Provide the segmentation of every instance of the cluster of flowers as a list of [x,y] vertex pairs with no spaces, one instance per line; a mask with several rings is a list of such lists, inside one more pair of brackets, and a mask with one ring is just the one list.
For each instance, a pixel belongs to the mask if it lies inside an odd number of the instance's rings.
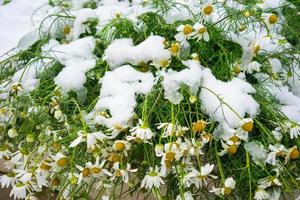
[[[290,53],[293,47],[280,33],[283,28],[284,18],[280,7],[289,6],[293,10],[293,5],[283,1],[272,2],[267,0],[250,7],[235,1],[215,1],[177,0],[169,10],[159,16],[167,22],[165,26],[170,28],[170,33],[176,32],[168,38],[151,33],[139,44],[134,46],[132,38],[116,38],[106,46],[101,34],[113,22],[125,26],[131,21],[141,29],[145,26],[139,16],[161,11],[156,1],[116,1],[112,4],[108,1],[75,0],[66,2],[53,0],[38,30],[41,38],[29,37],[23,38],[31,47],[22,51],[28,51],[37,44],[40,52],[25,63],[17,59],[19,51],[0,63],[0,67],[6,69],[14,65],[16,72],[0,81],[0,157],[5,163],[8,172],[0,177],[0,187],[12,187],[11,194],[15,199],[37,200],[36,194],[48,188],[54,191],[57,199],[101,198],[106,199],[125,198],[129,193],[136,195],[140,191],[157,199],[191,200],[213,195],[223,198],[235,197],[261,200],[266,199],[279,200],[285,189],[292,187],[299,190],[300,104],[299,55]],[[211,43],[219,47],[218,58],[226,57],[224,62],[232,79],[226,82],[216,78],[218,73],[209,68],[210,61],[202,59]],[[220,34],[228,41],[241,46],[241,57],[231,60],[230,50],[214,39]],[[244,168],[248,177],[247,189],[239,175],[239,168]],[[95,94],[95,85],[100,85],[100,95],[90,101],[89,96]],[[268,95],[252,98],[261,86]],[[110,28],[110,37],[115,37],[118,26]],[[229,169],[224,168],[226,163],[238,162]],[[270,95],[275,106],[266,105]],[[123,193],[123,184],[129,190]],[[179,10],[188,7],[187,12]],[[121,29],[122,33],[132,34]],[[260,175],[253,173],[257,169]],[[240,194],[246,190],[249,194]]]

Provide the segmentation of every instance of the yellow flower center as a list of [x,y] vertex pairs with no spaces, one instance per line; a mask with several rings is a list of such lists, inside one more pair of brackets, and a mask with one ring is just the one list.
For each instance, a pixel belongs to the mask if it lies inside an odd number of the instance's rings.
[[207,28],[205,27],[203,27],[198,30],[198,34],[202,34],[206,32],[207,32]]
[[69,26],[65,26],[63,29],[64,34],[66,35],[70,34],[71,31],[71,27]]
[[246,123],[242,125],[242,129],[247,132],[248,132],[252,131],[253,127],[254,126],[252,121],[248,122],[246,122]]
[[232,189],[228,187],[225,187],[224,190],[224,195],[229,195],[232,191]]
[[230,155],[235,155],[237,152],[237,146],[233,144],[234,145],[230,145],[227,150]]
[[193,124],[193,131],[196,132],[202,132],[206,127],[206,122],[202,120],[198,120],[197,122]]
[[299,150],[296,148],[294,148],[290,154],[290,158],[294,160],[299,158],[300,154]]
[[193,30],[193,27],[190,25],[185,25],[184,30],[183,28],[183,33],[186,35],[190,34]]
[[83,177],[87,177],[90,173],[90,169],[88,168],[84,168],[82,172]]
[[209,5],[204,8],[203,9],[203,13],[206,15],[210,15],[213,11],[213,6],[211,5]]
[[166,155],[166,159],[170,161],[173,161],[175,157],[175,153],[173,152],[167,152]]
[[174,55],[178,54],[178,53],[180,50],[180,45],[177,43],[176,43],[172,44],[172,46],[170,48],[171,53]]
[[125,148],[125,144],[122,142],[116,142],[115,147],[116,150],[119,151],[123,151]]
[[273,14],[269,16],[269,22],[270,24],[274,24],[277,23],[278,19],[277,15]]
[[256,45],[254,49],[254,53],[256,54],[261,50],[261,46],[260,45]]
[[234,72],[237,76],[241,71],[241,70],[240,66],[236,66],[235,68],[234,66]]
[[40,168],[43,170],[48,170],[52,167],[50,166],[49,165],[49,161],[45,160],[46,161],[43,161]]
[[230,140],[234,143],[238,142],[240,140],[239,137],[235,136],[233,136],[228,140]]
[[165,60],[161,60],[160,62],[160,66],[164,68],[168,67],[169,63],[169,61],[164,59]]
[[68,161],[66,157],[62,157],[64,158],[60,158],[57,162],[57,165],[61,167],[66,167],[68,163]]
[[116,175],[120,177],[121,175],[122,177],[121,171],[122,170],[116,170]]
[[102,170],[101,168],[97,167],[93,167],[93,169],[92,167],[90,171],[95,174],[99,174]]
[[110,161],[115,162],[113,163],[120,162],[121,159],[119,155],[115,154],[111,154],[109,158],[107,159]]

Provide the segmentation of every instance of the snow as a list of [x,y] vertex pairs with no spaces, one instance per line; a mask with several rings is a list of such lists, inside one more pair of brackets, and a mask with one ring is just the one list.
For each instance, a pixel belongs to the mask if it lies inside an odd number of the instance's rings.
[[167,73],[162,73],[163,79],[162,85],[163,85],[165,93],[164,94],[165,99],[168,99],[171,103],[175,104],[179,104],[183,99],[183,95],[178,92],[179,89],[181,84],[185,84],[185,85],[189,86],[190,90],[193,95],[197,95],[197,92],[201,83],[202,71],[202,66],[196,61],[195,61],[190,60],[183,63],[189,68],[187,68],[179,72],[174,71],[169,69]]
[[78,91],[83,88],[84,83],[86,82],[86,78],[85,73],[92,69],[96,65],[96,60],[93,54],[93,51],[95,47],[95,39],[92,37],[84,37],[86,38],[79,39],[68,44],[60,44],[55,40],[50,40],[48,44],[44,46],[43,50],[44,50],[46,54],[48,49],[48,55],[58,60],[61,64],[65,66],[62,70],[57,76],[54,80],[56,84],[60,87],[63,92],[68,92],[72,90]]
[[164,44],[165,38],[158,36],[150,36],[144,41],[138,45],[134,47],[133,40],[128,38],[122,39],[118,39],[113,42],[109,45],[105,51],[105,59],[109,64],[111,69],[113,69],[124,64],[128,64],[137,65],[141,63],[156,62],[163,60],[169,60],[171,57],[171,53],[166,49]]
[[224,82],[216,79],[212,73],[210,69],[206,68],[203,71],[203,81],[201,86],[202,88],[200,94],[200,100],[202,103],[202,109],[206,112],[215,120],[221,123],[226,123],[232,127],[238,126],[240,121],[245,115],[247,113],[252,118],[256,116],[259,112],[259,105],[253,98],[250,94],[255,93],[255,89],[248,83],[241,79],[235,78],[228,82]]
[[26,34],[33,31],[35,29],[36,21],[37,19],[32,21],[32,17],[34,13],[38,8],[47,3],[47,0],[38,0],[40,1],[32,0],[14,0],[6,5],[0,6],[0,25],[1,29],[0,34],[1,43],[0,48],[0,56],[4,54],[14,48],[18,46],[18,41]]
[[84,25],[84,23],[88,21],[90,19],[94,19],[94,18],[98,19],[98,17],[94,11],[95,10],[93,10],[89,8],[85,8],[83,9],[77,10],[79,11],[75,13],[75,20],[74,22],[72,31],[73,37],[74,40],[78,39],[81,34],[84,33],[89,30],[88,26]]
[[111,117],[108,118],[100,115],[96,116],[95,120],[97,123],[105,125],[110,128],[121,125],[122,126],[126,126],[129,120],[133,117],[134,113],[134,109],[137,103],[135,99],[136,95],[143,94],[148,94],[151,90],[154,83],[154,77],[152,73],[144,73],[136,71],[135,69],[128,65],[127,65],[117,68],[113,71],[106,72],[104,76],[101,80],[102,86],[101,84],[100,96],[98,101],[95,107],[93,112],[89,114],[88,118],[93,115],[98,111],[102,111],[109,110]]
[[281,111],[292,121],[296,122],[300,122],[300,98],[295,95],[291,92],[287,86],[284,86],[280,87],[275,87],[269,88],[270,91],[274,96],[282,105]]

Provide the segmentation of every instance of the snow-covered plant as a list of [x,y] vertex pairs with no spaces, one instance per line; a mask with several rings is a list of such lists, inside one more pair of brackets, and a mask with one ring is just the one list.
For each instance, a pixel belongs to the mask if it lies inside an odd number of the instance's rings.
[[300,190],[300,81],[299,50],[300,6],[298,0],[71,0],[13,0],[0,2],[0,159],[6,165],[5,173],[0,176],[0,187],[10,187],[13,199],[38,199],[38,193],[47,190],[48,195],[58,199],[179,199],[278,199],[282,196],[295,199]]

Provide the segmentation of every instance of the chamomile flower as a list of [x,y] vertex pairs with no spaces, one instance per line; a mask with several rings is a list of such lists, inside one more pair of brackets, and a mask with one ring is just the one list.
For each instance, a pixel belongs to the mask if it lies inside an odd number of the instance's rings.
[[114,162],[113,168],[115,172],[114,173],[111,179],[112,180],[113,180],[117,177],[122,177],[122,179],[124,183],[128,183],[129,179],[129,172],[134,173],[135,171],[136,173],[138,169],[131,169],[131,165],[128,163],[126,164],[126,168],[120,168],[120,164],[121,163],[117,162],[115,164]]
[[98,140],[102,141],[108,138],[108,136],[104,134],[104,133],[100,131],[92,133],[88,133],[82,130],[77,132],[78,137],[72,142],[71,142],[70,146],[71,148],[76,146],[82,142],[86,142],[87,144],[87,149],[93,149]]
[[279,179],[278,180],[279,174],[280,174],[278,169],[273,169],[275,170],[271,170],[275,172],[275,176],[269,176],[265,178],[259,180],[258,183],[259,186],[258,187],[265,189],[270,187],[273,186],[281,186],[282,184]]
[[131,145],[128,141],[122,140],[117,140],[115,141],[114,142],[113,147],[112,147],[114,151],[118,152],[122,152],[126,155],[125,156],[127,155],[127,151],[130,150]]
[[190,187],[191,184],[194,184],[198,189],[203,187],[203,185],[207,185],[207,181],[209,178],[216,179],[217,177],[213,175],[209,174],[213,171],[214,168],[214,165],[207,164],[203,166],[202,165],[200,171],[196,170],[197,169],[192,169],[192,171],[187,174],[184,179],[187,186],[188,187]]
[[172,43],[169,49],[169,50],[173,56],[178,56],[180,53],[181,47],[180,43],[176,42],[174,43]]
[[79,171],[80,169],[80,172],[77,178],[78,178],[77,184],[81,183],[83,180],[84,182],[90,180],[89,178],[90,178],[91,171],[90,167],[87,166],[87,163],[85,167],[79,166],[81,165],[76,165],[76,167]]
[[195,30],[193,34],[195,36],[192,36],[198,40],[196,41],[199,41],[203,39],[204,41],[208,42],[209,40],[209,35],[207,31],[207,27],[202,24],[198,22],[199,23],[196,23],[193,27],[194,31]]
[[171,136],[173,136],[178,137],[184,135],[185,132],[189,130],[187,127],[182,127],[181,125],[172,123],[160,123],[158,127],[156,128],[161,129],[162,129],[163,133],[162,132],[162,137],[165,138]]
[[54,171],[59,171],[67,166],[69,161],[67,155],[66,157],[63,153],[59,152],[55,155],[50,156],[53,158],[54,162],[51,163],[51,165]]
[[27,190],[26,185],[22,183],[18,183],[14,185],[10,193],[10,197],[14,196],[12,197],[15,199],[24,199],[26,198]]
[[178,27],[177,28],[178,33],[175,35],[175,39],[179,42],[182,43],[186,43],[187,41],[187,40],[191,39],[194,33],[193,30],[194,32],[193,26],[192,26],[189,24],[184,24],[186,25],[181,25]]
[[2,188],[8,188],[15,185],[16,179],[15,174],[13,173],[8,173],[10,174],[5,174],[1,176],[0,177],[0,184]]
[[224,183],[224,187],[220,188],[216,188],[214,187],[209,191],[217,195],[221,195],[219,194],[225,195],[229,195],[235,187],[236,183],[236,182],[231,176],[230,178],[226,178],[225,182]]
[[131,135],[144,141],[146,140],[150,140],[151,138],[155,136],[155,135],[152,131],[148,126],[148,125],[141,120],[139,118],[139,122],[138,125],[133,128],[130,130],[131,134]]
[[241,69],[245,72],[247,72],[249,74],[253,74],[255,72],[260,72],[260,68],[261,64],[256,61],[253,61],[248,64],[244,64]]
[[254,199],[257,200],[266,200],[270,198],[270,195],[266,192],[267,191],[263,188],[258,187],[255,192]]
[[292,122],[288,122],[287,124],[287,128],[288,127],[291,139],[298,138],[300,135],[300,126],[297,124]]
[[141,188],[150,189],[154,188],[152,187],[158,188],[162,185],[164,184],[161,173],[160,174],[159,169],[156,165],[154,170],[151,166],[149,170],[149,171],[146,175],[142,181],[141,186]]
[[268,154],[267,158],[265,162],[274,166],[277,164],[277,159],[275,159],[279,156],[285,157],[287,153],[287,149],[281,144],[277,144],[273,145],[270,144],[268,148],[269,148],[270,152]]
[[210,0],[208,1],[203,5],[201,11],[202,9],[202,14],[204,17],[208,17],[209,16],[213,13],[215,9],[213,3],[213,2],[214,1]]
[[269,26],[269,27],[274,25],[279,21],[279,17],[275,14],[271,13],[264,13],[263,12],[262,17],[267,26]]
[[239,141],[236,142],[231,140],[227,140],[225,143],[222,139],[221,142],[221,143],[223,150],[217,154],[220,156],[222,156],[228,153],[228,154],[233,155],[235,155],[237,153],[239,144]]
[[104,166],[106,162],[104,159],[100,164],[100,158],[101,157],[97,156],[95,161],[94,163],[88,162],[86,165],[86,167],[90,169],[89,173],[93,174],[92,175],[92,176],[97,177],[101,177],[105,175],[112,176],[112,175],[108,170],[104,168]]
[[293,146],[292,148],[288,149],[287,154],[285,157],[285,164],[290,160],[295,160],[299,158],[300,157],[300,153],[297,147],[298,146]]

